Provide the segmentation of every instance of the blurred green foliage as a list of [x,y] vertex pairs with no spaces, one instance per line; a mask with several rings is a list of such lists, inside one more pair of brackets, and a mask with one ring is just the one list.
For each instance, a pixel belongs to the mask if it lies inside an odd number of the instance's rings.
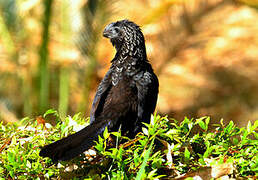
[[[101,32],[112,13],[111,5],[113,1],[100,0],[96,1],[92,0],[73,3],[69,0],[60,1],[58,5],[55,0],[39,1],[34,1],[13,0],[9,1],[0,1],[0,45],[3,56],[0,57],[1,64],[0,71],[1,76],[0,81],[2,85],[0,88],[0,117],[5,121],[16,121],[18,117],[25,115],[34,115],[41,114],[50,107],[58,107],[61,114],[64,118],[68,111],[77,111],[88,112],[88,107],[90,103],[90,90],[95,87],[94,79],[98,62],[96,60],[98,42],[101,36]],[[77,90],[80,94],[80,99],[73,99],[70,94],[77,94]],[[70,107],[71,99],[76,103],[75,107]],[[7,117],[13,113],[12,119]],[[74,78],[79,80],[73,81]],[[76,86],[75,91],[73,86]]]

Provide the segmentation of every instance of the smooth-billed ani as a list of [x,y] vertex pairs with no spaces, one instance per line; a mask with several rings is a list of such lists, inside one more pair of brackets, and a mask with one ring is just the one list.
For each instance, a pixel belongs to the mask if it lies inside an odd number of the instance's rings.
[[101,135],[106,127],[112,131],[116,131],[121,126],[121,133],[130,137],[133,137],[141,130],[142,122],[148,123],[150,119],[151,113],[153,113],[156,105],[159,85],[158,80],[147,58],[144,37],[138,25],[128,20],[122,20],[110,24],[105,27],[103,34],[103,36],[110,39],[117,52],[111,63],[112,63],[110,68],[101,82],[97,90],[92,106],[90,118],[90,125],[72,135],[50,144],[43,147],[40,152],[40,156],[49,157],[55,162],[59,160],[68,160],[78,155],[92,146],[99,135]]

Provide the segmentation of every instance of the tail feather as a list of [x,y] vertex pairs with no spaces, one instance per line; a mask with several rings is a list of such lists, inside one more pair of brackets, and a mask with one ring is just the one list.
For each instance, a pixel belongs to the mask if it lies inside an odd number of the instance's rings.
[[104,131],[105,127],[109,126],[109,121],[107,120],[91,124],[83,129],[75,133],[55,142],[50,144],[43,147],[40,152],[39,155],[43,157],[49,157],[54,161],[52,162],[56,162],[60,160],[68,160],[73,158],[77,156],[83,152],[88,149],[93,145],[94,145],[94,141],[97,140],[99,134],[100,136]]

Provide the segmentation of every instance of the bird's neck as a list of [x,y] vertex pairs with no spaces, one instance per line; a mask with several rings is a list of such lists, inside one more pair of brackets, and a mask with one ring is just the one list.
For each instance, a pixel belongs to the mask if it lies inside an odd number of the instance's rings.
[[143,45],[144,49],[139,47],[135,47],[127,48],[130,46],[126,45],[128,46],[121,46],[121,48],[117,50],[116,54],[114,58],[111,62],[112,62],[112,67],[113,71],[112,76],[112,83],[114,86],[125,76],[123,75],[129,76],[133,76],[139,72],[145,65],[146,64],[148,64],[148,59],[147,61],[145,47]]
[[137,59],[137,61],[147,61],[147,58],[145,44],[137,44],[134,42],[125,42],[121,45],[117,45],[115,46],[117,51],[114,59],[112,59],[116,61],[118,60],[122,61],[124,59]]

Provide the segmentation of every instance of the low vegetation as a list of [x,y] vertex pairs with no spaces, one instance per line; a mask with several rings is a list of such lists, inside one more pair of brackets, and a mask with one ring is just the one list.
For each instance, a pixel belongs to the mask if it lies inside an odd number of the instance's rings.
[[[145,124],[142,133],[138,134],[133,140],[123,136],[118,132],[108,132],[106,129],[102,137],[96,143],[95,147],[76,158],[70,161],[53,164],[51,160],[47,158],[43,158],[39,156],[40,147],[65,136],[84,127],[86,122],[88,122],[88,118],[83,118],[79,113],[72,117],[69,116],[62,120],[59,116],[57,111],[53,110],[48,110],[43,116],[35,119],[25,118],[18,123],[6,124],[0,123],[0,179],[36,179],[53,178],[58,177],[72,179],[154,179],[188,178],[191,179],[195,176],[201,176],[205,172],[205,177],[218,178],[224,175],[235,178],[245,177],[246,178],[252,178],[257,177],[258,168],[257,164],[258,160],[258,132],[257,134],[258,120],[252,125],[249,121],[246,127],[240,128],[235,125],[233,121],[226,125],[221,119],[220,124],[210,124],[210,117],[204,117],[197,119],[192,119],[186,118],[181,122],[165,117],[161,117],[156,114],[152,117],[150,124]],[[45,123],[45,119],[54,119],[57,123],[55,126]],[[215,167],[221,167],[219,172],[215,172]],[[224,164],[225,170],[221,170]]]

